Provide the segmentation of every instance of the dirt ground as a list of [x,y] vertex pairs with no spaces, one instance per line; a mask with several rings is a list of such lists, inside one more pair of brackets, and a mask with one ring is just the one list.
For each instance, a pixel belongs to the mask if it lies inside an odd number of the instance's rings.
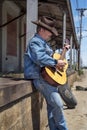
[[76,91],[76,86],[87,87],[87,70],[84,70],[84,76],[82,76],[79,78],[78,79],[76,82],[74,82],[72,89],[72,91],[76,98],[78,103],[75,109],[68,109],[64,110],[65,118],[66,116],[67,123],[69,130],[87,130],[87,91],[77,90]]

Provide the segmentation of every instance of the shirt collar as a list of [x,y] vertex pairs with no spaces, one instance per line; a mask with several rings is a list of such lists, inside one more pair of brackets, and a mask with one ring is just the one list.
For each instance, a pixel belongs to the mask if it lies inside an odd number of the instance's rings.
[[35,36],[39,38],[43,41],[45,42],[47,41],[43,39],[40,35],[36,33]]

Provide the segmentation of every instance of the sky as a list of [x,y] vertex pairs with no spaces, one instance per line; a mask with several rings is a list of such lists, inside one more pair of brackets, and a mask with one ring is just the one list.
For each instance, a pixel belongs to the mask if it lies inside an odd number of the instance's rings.
[[72,9],[74,21],[76,32],[78,40],[79,40],[80,32],[80,27],[79,29],[80,25],[80,11],[77,11],[77,9],[86,9],[84,12],[83,10],[82,23],[82,32],[81,47],[81,51],[80,55],[81,55],[82,66],[87,66],[87,4],[87,0],[70,0],[71,2]]

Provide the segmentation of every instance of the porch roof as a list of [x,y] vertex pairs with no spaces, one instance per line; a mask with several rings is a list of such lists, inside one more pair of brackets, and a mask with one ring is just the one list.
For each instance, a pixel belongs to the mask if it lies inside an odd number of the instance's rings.
[[[38,14],[39,16],[43,15],[47,15],[55,18],[57,22],[56,23],[56,27],[58,30],[59,35],[56,39],[57,42],[58,40],[58,47],[60,48],[62,47],[63,35],[63,14],[65,11],[66,15],[66,38],[70,39],[71,33],[73,37],[73,46],[75,45],[76,50],[78,47],[78,43],[76,35],[75,27],[73,17],[71,5],[70,0],[38,0]],[[14,0],[15,3],[20,7],[22,11],[25,11],[26,9],[26,0],[23,1],[19,0],[21,1],[16,1]]]

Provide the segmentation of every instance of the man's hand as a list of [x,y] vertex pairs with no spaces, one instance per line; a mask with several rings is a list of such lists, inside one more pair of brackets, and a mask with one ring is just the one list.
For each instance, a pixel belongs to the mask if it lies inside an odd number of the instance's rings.
[[57,62],[56,68],[63,71],[63,69],[66,64],[63,60],[58,60],[58,64]]
[[63,48],[64,50],[66,48],[68,51],[70,49],[70,45],[69,44],[65,44]]

